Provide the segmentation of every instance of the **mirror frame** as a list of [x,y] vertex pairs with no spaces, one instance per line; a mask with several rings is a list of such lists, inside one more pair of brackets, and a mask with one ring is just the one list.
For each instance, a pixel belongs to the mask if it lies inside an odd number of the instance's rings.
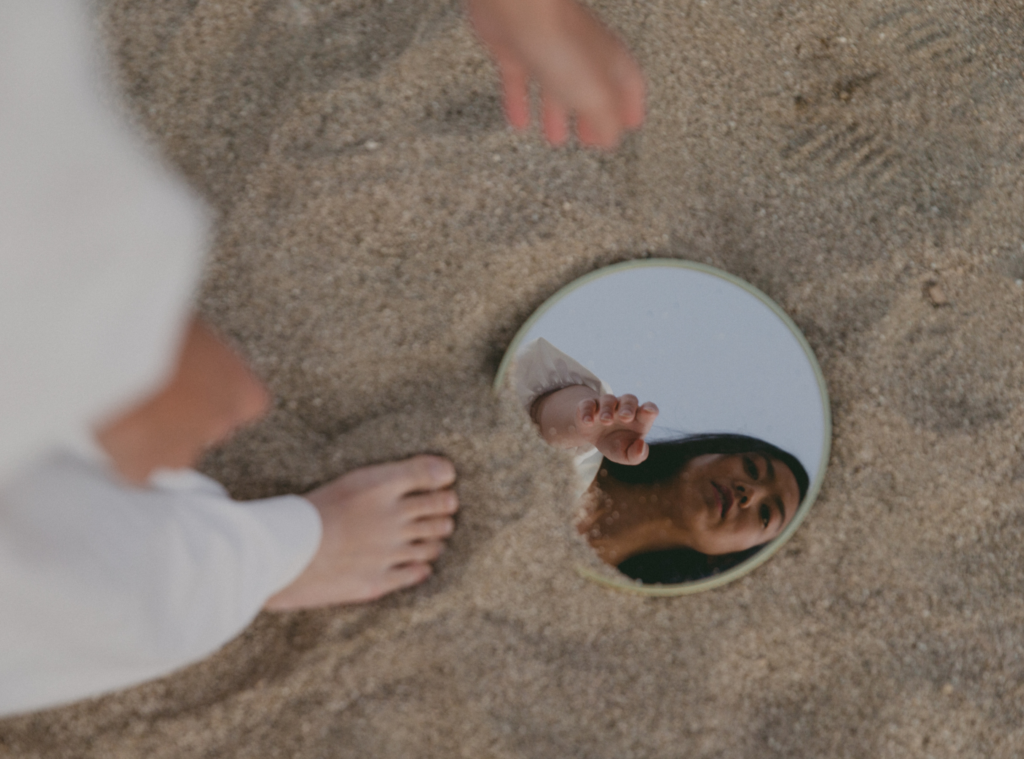
[[758,299],[777,315],[799,343],[816,377],[823,414],[824,432],[821,457],[818,469],[812,477],[808,490],[793,519],[783,532],[752,557],[740,564],[714,576],[691,582],[671,585],[647,585],[625,577],[615,578],[587,566],[576,565],[578,575],[607,587],[648,596],[672,596],[687,595],[717,588],[737,580],[751,572],[774,556],[791,537],[803,522],[819,494],[829,462],[832,436],[832,421],[829,395],[822,370],[807,340],[788,314],[768,296],[750,283],[724,271],[708,265],[680,259],[650,258],[627,261],[599,268],[574,280],[557,291],[536,309],[516,333],[508,347],[499,366],[493,387],[497,393],[506,380],[511,363],[525,336],[553,305],[573,291],[595,280],[626,269],[643,268],[674,267],[700,272],[720,278],[740,288]]

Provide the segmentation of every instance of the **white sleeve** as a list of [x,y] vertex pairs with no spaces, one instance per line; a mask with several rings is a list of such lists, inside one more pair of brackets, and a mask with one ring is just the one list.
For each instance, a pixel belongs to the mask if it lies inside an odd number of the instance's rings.
[[[512,384],[520,403],[529,413],[534,402],[542,396],[555,390],[574,385],[585,385],[601,395],[613,393],[611,387],[583,365],[542,338],[538,338],[526,345],[517,353],[512,371]],[[577,476],[576,498],[580,496],[597,476],[604,457],[594,446],[585,445],[570,449]]]
[[520,403],[528,410],[536,399],[552,391],[573,385],[585,385],[601,395],[613,393],[611,388],[587,368],[543,338],[537,338],[522,348],[516,355],[512,371],[512,384]]
[[147,490],[119,483],[101,466],[69,453],[56,453],[4,485],[0,499],[0,715],[27,711],[138,684],[204,658],[245,629],[272,594],[284,587],[306,567],[320,543],[321,525],[316,509],[302,497],[286,496],[242,503],[232,501],[219,484],[192,470],[162,473]]
[[94,427],[154,393],[171,374],[208,244],[209,212],[180,179],[164,169],[111,104],[102,57],[93,39],[94,24],[86,0],[0,0],[0,389],[0,483],[84,427]]

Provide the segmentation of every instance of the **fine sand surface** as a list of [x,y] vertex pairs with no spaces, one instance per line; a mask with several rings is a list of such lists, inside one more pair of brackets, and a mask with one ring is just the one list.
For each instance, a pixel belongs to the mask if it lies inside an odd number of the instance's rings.
[[[649,121],[613,155],[546,147],[537,134],[513,135],[503,123],[494,72],[453,0],[108,1],[101,7],[133,109],[166,151],[221,212],[200,309],[241,346],[278,397],[273,414],[204,464],[241,498],[300,491],[357,465],[424,451],[444,452],[458,464],[463,511],[451,546],[426,586],[363,607],[260,618],[219,654],[176,675],[118,695],[0,724],[0,755],[25,757],[353,757],[591,758],[1012,757],[1024,754],[1024,179],[1024,6],[1019,1],[603,0],[595,8],[631,44],[650,78]],[[790,312],[818,354],[832,395],[835,435],[831,464],[820,499],[795,537],[770,563],[730,587],[691,597],[652,600],[611,591],[580,579],[572,570],[581,549],[569,526],[570,466],[536,439],[525,417],[489,389],[504,348],[528,314],[562,285],[597,266],[643,256],[681,257],[711,264],[752,281]]]

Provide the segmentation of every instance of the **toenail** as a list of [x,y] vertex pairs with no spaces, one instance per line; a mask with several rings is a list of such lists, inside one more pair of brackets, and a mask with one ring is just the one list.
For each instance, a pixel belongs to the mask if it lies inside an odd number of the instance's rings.
[[441,460],[432,460],[430,466],[430,470],[432,477],[438,480],[445,480],[450,478],[454,473],[452,463]]

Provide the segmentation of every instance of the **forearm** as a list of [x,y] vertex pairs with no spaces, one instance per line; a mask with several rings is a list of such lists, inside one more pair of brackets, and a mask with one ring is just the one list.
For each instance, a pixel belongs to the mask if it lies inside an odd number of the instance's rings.
[[571,385],[546,394],[535,401],[531,409],[531,417],[538,426],[544,440],[554,447],[569,449],[591,444],[590,440],[579,430],[577,423],[577,410],[582,402],[589,400],[597,400],[600,396],[595,390],[584,385]]

